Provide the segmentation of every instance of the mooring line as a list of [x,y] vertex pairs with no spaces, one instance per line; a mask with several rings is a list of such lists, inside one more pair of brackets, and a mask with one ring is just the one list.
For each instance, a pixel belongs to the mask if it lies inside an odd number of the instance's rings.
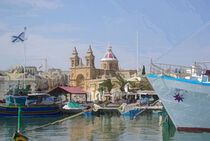
[[85,110],[85,111],[79,113],[68,117],[64,118],[63,119],[48,123],[34,128],[21,131],[21,133],[23,133],[27,131],[31,131],[45,127],[52,125],[57,123],[62,122],[69,119],[79,116],[83,114],[87,111],[89,110]]

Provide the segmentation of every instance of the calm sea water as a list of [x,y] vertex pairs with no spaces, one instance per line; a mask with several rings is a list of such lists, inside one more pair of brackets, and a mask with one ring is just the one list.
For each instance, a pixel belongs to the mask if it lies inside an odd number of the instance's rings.
[[[24,133],[31,141],[99,141],[140,141],[138,140],[145,141],[192,141],[210,141],[210,133],[198,133],[178,132],[173,129],[164,128],[160,125],[162,121],[162,117],[160,115],[149,113],[145,113],[140,116],[136,119],[132,119],[129,117],[112,116],[108,115],[94,116],[86,117],[88,116],[82,116],[71,119],[58,124],[31,131]],[[11,141],[13,133],[15,132],[17,124],[17,119],[0,119],[1,130],[0,131],[0,140],[5,141]],[[23,129],[30,129],[46,123],[54,121],[63,117],[54,117],[52,118],[24,118],[23,121],[24,122]]]

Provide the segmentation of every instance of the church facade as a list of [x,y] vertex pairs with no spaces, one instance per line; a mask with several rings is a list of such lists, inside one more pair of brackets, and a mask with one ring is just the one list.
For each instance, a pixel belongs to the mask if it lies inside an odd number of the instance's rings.
[[97,99],[97,95],[99,92],[97,91],[100,83],[102,83],[105,79],[109,78],[110,79],[115,79],[116,74],[119,73],[123,74],[128,75],[128,77],[136,73],[136,70],[132,70],[122,71],[119,70],[118,60],[117,58],[112,51],[112,47],[110,46],[107,47],[107,50],[104,56],[101,60],[101,68],[99,69],[95,68],[95,57],[92,50],[91,46],[89,46],[85,56],[85,64],[82,63],[82,59],[78,56],[78,52],[75,46],[74,49],[71,58],[70,56],[71,65],[69,84],[71,86],[76,86],[81,88],[88,93],[89,100],[93,101]]

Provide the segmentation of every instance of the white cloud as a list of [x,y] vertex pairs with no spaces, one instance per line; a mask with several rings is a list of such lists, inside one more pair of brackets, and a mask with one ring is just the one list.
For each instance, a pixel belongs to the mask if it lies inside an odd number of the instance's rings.
[[[33,34],[28,37],[28,39],[25,43],[26,47],[26,59],[27,65],[31,65],[40,66],[40,64],[44,64],[45,63],[39,59],[41,59],[47,57],[48,59],[48,64],[50,68],[59,68],[63,70],[69,70],[70,66],[70,61],[69,59],[72,53],[74,45],[75,46],[76,46],[80,57],[83,59],[83,64],[85,64],[85,60],[84,58],[89,46],[92,43],[79,43],[79,41],[78,40],[76,44],[74,39],[50,39],[39,35],[35,35]],[[0,56],[0,60],[5,60],[0,62],[0,69],[7,69],[14,65],[23,65],[24,60],[23,45],[22,43],[12,44],[10,40],[10,36],[13,34],[9,33],[1,36],[0,37],[0,44],[1,42],[0,51],[1,49]],[[136,59],[134,55],[130,52],[123,48],[119,50],[120,46],[118,45],[113,45],[113,51],[118,58],[119,60],[120,66],[125,69],[130,69],[135,67],[135,61]],[[92,45],[93,52],[95,56],[95,63],[97,68],[100,68],[100,61],[106,51],[107,45],[102,42],[94,41]]]
[[62,5],[60,1],[58,0],[8,0],[6,1],[12,4],[19,5],[21,5],[26,4],[31,6],[32,7],[36,8],[40,8],[55,9],[61,7],[62,7]]
[[16,17],[21,17],[19,18],[26,17],[30,17],[30,18],[34,17],[38,17],[39,16],[34,9],[30,9],[29,11],[21,12],[17,14],[16,13]]
[[[68,66],[69,62],[67,62],[70,56],[71,52],[73,48],[73,44],[71,43],[72,39],[67,40],[56,40],[48,39],[44,37],[37,35],[30,35],[25,43],[26,47],[27,66],[28,65],[40,65],[41,61],[30,61],[31,59],[36,58],[43,58],[48,57],[49,67],[55,67],[67,70],[70,67]],[[1,42],[0,51],[1,49],[0,56],[0,60],[2,60],[0,63],[0,69],[7,69],[12,66],[17,64],[18,65],[24,64],[23,63],[24,58],[23,47],[23,43],[12,44],[10,40],[12,34],[11,33],[9,34],[5,34],[1,36],[0,37],[0,44]]]
[[3,31],[4,32],[9,30],[9,26],[6,24],[0,22],[0,31],[2,32]]
[[70,32],[74,30],[79,30],[82,28],[75,26],[74,26],[70,24],[53,24],[55,25],[41,26],[32,27],[30,30],[34,31],[49,32]]

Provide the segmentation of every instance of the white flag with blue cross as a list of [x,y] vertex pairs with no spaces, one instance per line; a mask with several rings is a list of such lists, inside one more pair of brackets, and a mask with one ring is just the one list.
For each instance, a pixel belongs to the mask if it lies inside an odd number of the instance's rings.
[[17,36],[12,36],[12,43],[19,42],[24,42],[25,40],[25,35],[26,27],[24,27],[24,31],[22,32]]

